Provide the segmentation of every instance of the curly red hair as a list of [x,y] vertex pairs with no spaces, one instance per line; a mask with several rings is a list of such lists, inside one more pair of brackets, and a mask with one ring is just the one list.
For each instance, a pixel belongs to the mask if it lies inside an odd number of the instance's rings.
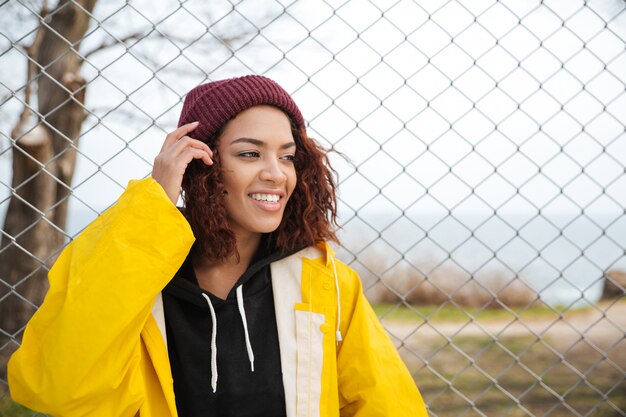
[[[335,232],[337,212],[335,172],[330,165],[326,150],[307,135],[304,127],[300,128],[291,119],[291,128],[297,151],[295,162],[297,181],[295,188],[288,202],[280,226],[268,235],[267,243],[276,250],[286,253],[312,245],[321,240],[338,241]],[[196,250],[203,256],[212,260],[223,260],[231,256],[237,256],[236,238],[228,224],[224,197],[226,193],[221,170],[216,168],[220,166],[220,157],[217,151],[217,144],[226,124],[219,131],[206,141],[213,151],[214,166],[209,167],[199,160],[192,161],[185,172],[182,183],[185,215],[189,222],[196,238]]]

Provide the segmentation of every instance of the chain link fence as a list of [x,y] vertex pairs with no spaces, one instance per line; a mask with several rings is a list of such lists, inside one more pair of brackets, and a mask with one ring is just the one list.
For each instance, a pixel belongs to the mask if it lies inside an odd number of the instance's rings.
[[[38,271],[46,271],[61,248],[113,202],[131,178],[146,177],[166,133],[174,129],[185,92],[201,82],[251,73],[270,75],[292,93],[308,122],[309,134],[337,152],[331,156],[340,184],[341,258],[360,272],[368,296],[411,371],[433,416],[495,415],[626,415],[626,303],[624,296],[626,274],[626,4],[623,0],[569,1],[494,0],[200,1],[99,1],[92,12],[86,1],[63,1],[46,5],[40,1],[13,0],[0,3],[0,218],[4,218],[13,197],[38,214],[15,233],[2,229],[0,255],[12,245],[35,260],[36,268],[20,277],[0,276],[0,304],[15,300],[34,308],[38,305],[21,291]],[[70,193],[44,206],[33,203],[21,191],[36,175],[17,180],[11,157],[18,154],[33,162],[42,161],[24,150],[39,119],[67,144],[37,166],[37,171],[57,176],[52,165],[75,150],[76,162]],[[75,61],[79,88],[62,78],[54,82],[70,95],[52,111],[74,103],[84,112],[78,143],[50,120],[50,112],[42,114],[42,77],[50,77],[55,65],[70,55]],[[41,27],[61,36],[53,17],[69,7],[88,18],[88,27],[78,39],[63,40],[65,51],[43,66],[31,54]],[[41,222],[63,231],[62,243],[39,254],[18,241]],[[1,328],[0,350],[14,352],[24,329]],[[9,402],[6,379],[0,380],[0,410],[8,415],[33,415]],[[68,224],[53,220],[51,212],[67,203]],[[29,79],[29,63],[37,69]]]

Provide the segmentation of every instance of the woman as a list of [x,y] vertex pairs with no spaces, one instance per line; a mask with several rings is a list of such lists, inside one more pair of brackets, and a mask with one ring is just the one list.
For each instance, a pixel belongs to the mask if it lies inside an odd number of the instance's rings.
[[[336,260],[326,241],[336,239],[331,227],[336,215],[335,187],[325,153],[306,134],[303,117],[291,97],[276,82],[262,76],[248,76],[204,84],[187,94],[178,129],[168,135],[154,165],[152,178],[131,182],[119,200],[66,248],[49,274],[50,290],[43,304],[26,328],[22,345],[9,361],[9,385],[13,399],[36,410],[60,416],[241,416],[426,416],[424,404],[408,372],[362,293],[359,277],[347,266]],[[182,187],[185,205],[182,213],[175,206]]]

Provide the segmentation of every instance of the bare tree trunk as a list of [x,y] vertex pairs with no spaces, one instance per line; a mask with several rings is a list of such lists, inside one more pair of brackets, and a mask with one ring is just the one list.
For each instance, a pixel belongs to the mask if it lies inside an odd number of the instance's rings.
[[[64,229],[66,224],[67,207],[71,181],[75,166],[77,141],[86,113],[83,107],[86,88],[85,80],[78,74],[83,63],[76,52],[88,27],[91,13],[97,0],[62,0],[39,28],[34,43],[28,50],[30,60],[24,112],[12,133],[14,141],[12,152],[13,160],[12,193],[0,241],[0,279],[12,287],[0,287],[0,378],[6,379],[6,360],[18,346],[9,342],[11,336],[20,339],[23,328],[41,302],[47,289],[47,272],[65,243]],[[37,79],[37,122],[34,127],[30,115],[30,86],[33,79]],[[42,17],[48,14],[42,9]]]

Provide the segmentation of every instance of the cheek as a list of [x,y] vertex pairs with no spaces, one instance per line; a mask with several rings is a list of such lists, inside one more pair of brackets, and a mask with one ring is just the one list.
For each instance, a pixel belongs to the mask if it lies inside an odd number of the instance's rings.
[[233,185],[229,175],[227,173],[223,173],[222,178],[223,185],[225,189],[226,193],[227,196],[232,193],[233,189]]
[[244,184],[246,183],[247,179],[247,172],[240,167],[235,166],[227,161],[221,165],[222,173],[221,171],[222,180],[227,192],[233,193],[244,188]]
[[296,171],[294,167],[288,174],[288,180],[289,194],[291,195],[295,189],[296,186],[298,181],[298,176]]

